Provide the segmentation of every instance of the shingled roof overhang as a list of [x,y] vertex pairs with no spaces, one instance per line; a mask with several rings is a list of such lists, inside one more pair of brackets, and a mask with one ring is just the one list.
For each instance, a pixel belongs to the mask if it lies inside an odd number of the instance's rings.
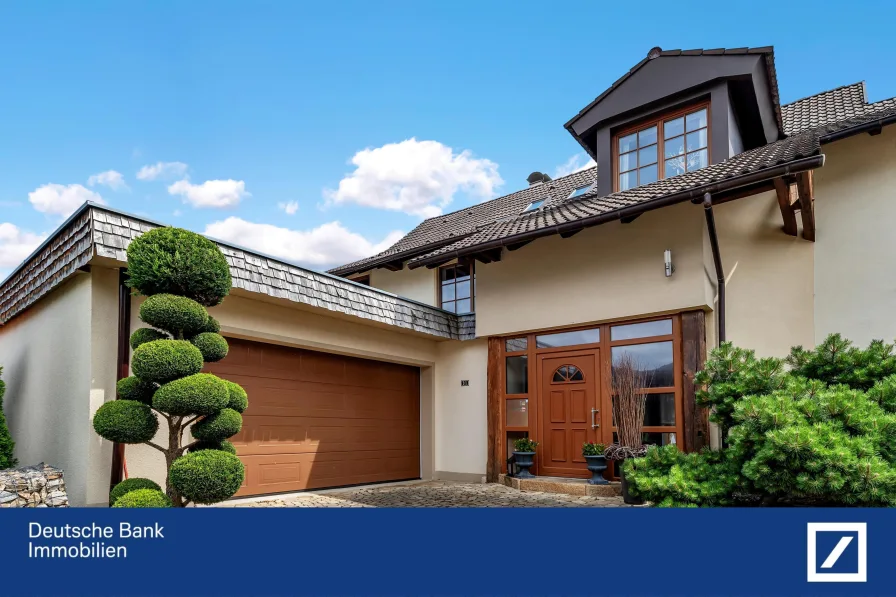
[[824,164],[824,156],[820,154],[793,160],[786,163],[712,182],[648,200],[638,204],[555,225],[543,227],[444,252],[438,252],[412,260],[408,265],[409,270],[425,266],[434,267],[456,258],[465,257],[498,248],[523,244],[539,238],[557,234],[569,236],[583,229],[613,221],[636,217],[646,212],[689,201],[700,202],[706,193],[717,194],[741,190],[762,182],[818,168]]
[[[462,316],[333,275],[312,270],[211,238],[219,246],[230,267],[234,290],[290,302],[331,312],[335,316],[354,318],[392,329],[401,329],[440,338],[465,340],[475,338],[475,315]],[[4,325],[28,309],[55,288],[90,265],[99,263],[109,267],[125,267],[127,263],[126,249],[132,240],[147,231],[165,224],[88,202],[80,207],[0,284],[0,325]]]
[[465,233],[461,233],[410,249],[383,256],[341,266],[328,270],[328,273],[337,276],[347,276],[372,269],[381,268],[396,270],[402,269],[404,261],[408,260],[414,257],[452,244],[475,233],[475,229]]

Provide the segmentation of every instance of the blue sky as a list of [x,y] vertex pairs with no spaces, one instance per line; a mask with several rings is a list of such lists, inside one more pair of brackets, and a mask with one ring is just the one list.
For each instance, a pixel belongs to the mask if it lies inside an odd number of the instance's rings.
[[533,169],[555,174],[567,164],[584,165],[585,157],[562,124],[656,46],[668,49],[775,45],[780,93],[784,102],[865,79],[870,102],[896,95],[891,28],[896,12],[892,3],[863,3],[863,10],[844,10],[842,3],[813,2],[791,10],[782,2],[723,3],[697,11],[698,4],[637,3],[571,2],[156,2],[4,2],[0,19],[0,276],[9,271],[84,198],[97,198],[117,208],[220,237],[315,268],[330,267],[384,247],[429,215],[449,211],[521,188]]

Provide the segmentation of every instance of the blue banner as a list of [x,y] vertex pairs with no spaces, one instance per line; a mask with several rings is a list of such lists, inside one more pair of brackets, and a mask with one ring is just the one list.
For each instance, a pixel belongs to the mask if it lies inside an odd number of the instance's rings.
[[589,509],[207,509],[175,510],[69,509],[0,510],[0,595],[7,597],[50,595],[81,596],[234,596],[495,595],[521,596],[572,595],[768,596],[825,595],[896,595],[896,538],[896,511],[855,509],[763,509],[669,510],[601,508]]

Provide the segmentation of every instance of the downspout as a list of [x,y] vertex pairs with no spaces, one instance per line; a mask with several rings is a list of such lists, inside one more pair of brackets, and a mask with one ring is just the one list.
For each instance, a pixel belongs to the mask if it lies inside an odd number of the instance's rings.
[[704,194],[703,201],[704,210],[715,270],[716,271],[718,294],[717,322],[718,328],[718,345],[726,341],[725,321],[725,280],[724,271],[722,265],[717,233],[715,223],[711,193],[708,192]]
[[[119,297],[117,347],[117,380],[121,380],[129,375],[130,344],[131,292],[126,283],[128,276],[125,269],[119,269]],[[126,473],[125,452],[125,444],[114,443],[111,470],[110,484],[112,488],[122,481]]]

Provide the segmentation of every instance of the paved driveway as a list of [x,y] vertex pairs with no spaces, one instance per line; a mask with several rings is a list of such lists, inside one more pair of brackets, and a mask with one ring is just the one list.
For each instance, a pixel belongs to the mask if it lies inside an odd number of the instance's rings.
[[296,494],[287,498],[271,498],[260,501],[240,501],[229,504],[238,507],[473,507],[615,507],[624,506],[621,498],[584,497],[542,492],[523,492],[496,484],[477,484],[439,481],[385,486],[377,486]]

